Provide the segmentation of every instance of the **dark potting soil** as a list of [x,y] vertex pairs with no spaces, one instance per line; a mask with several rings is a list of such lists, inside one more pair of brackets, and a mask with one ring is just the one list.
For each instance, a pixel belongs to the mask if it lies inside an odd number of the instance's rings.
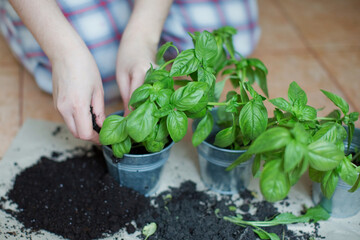
[[[148,239],[169,239],[174,240],[193,239],[197,240],[206,239],[226,240],[237,239],[257,239],[251,228],[243,228],[226,221],[221,217],[236,215],[230,207],[235,205],[229,197],[223,196],[218,200],[215,195],[202,191],[197,191],[195,183],[189,181],[182,183],[179,188],[172,188],[151,199],[147,198],[127,188],[121,187],[108,175],[102,154],[98,149],[94,148],[82,154],[74,156],[62,162],[57,162],[47,157],[42,157],[38,163],[26,169],[16,177],[13,189],[8,192],[7,198],[18,205],[19,211],[4,210],[14,216],[28,229],[32,232],[41,229],[46,230],[70,239],[91,239],[114,233],[125,228],[129,234],[137,230],[141,230],[144,225],[154,221],[157,225],[157,231]],[[273,204],[263,201],[257,202],[250,191],[245,190],[239,194],[243,200],[240,208],[243,212],[243,219],[248,220],[263,220],[271,218],[279,213]],[[302,232],[297,235],[284,225],[264,229],[286,239],[308,239],[312,234]],[[256,208],[255,214],[250,213],[249,208]],[[7,199],[0,199],[0,210],[2,203]],[[132,225],[132,221],[136,221],[136,226]],[[57,152],[53,157],[60,156]],[[15,233],[9,230],[10,235]],[[150,204],[152,200],[154,204]]]
[[92,121],[93,129],[98,133],[99,133],[101,129],[96,122],[96,117],[97,117],[93,112],[93,108],[94,107],[90,106],[90,112],[92,116]]
[[[203,191],[197,191],[195,183],[188,181],[181,184],[180,188],[173,188],[169,191],[164,192],[154,199],[156,207],[149,211],[142,212],[137,222],[138,227],[141,228],[150,222],[155,222],[158,226],[157,230],[153,236],[153,239],[171,239],[175,240],[190,239],[211,239],[216,240],[223,239],[230,240],[234,239],[250,240],[257,239],[257,234],[256,236],[250,227],[244,228],[224,220],[223,216],[232,216],[236,215],[230,206],[235,206],[230,197],[224,195],[218,200],[216,196]],[[246,189],[242,195],[249,197],[244,200],[243,205],[249,206],[250,203],[256,210],[255,214],[246,213],[242,214],[244,220],[265,220],[273,217],[279,213],[275,207],[271,203],[264,201],[258,202],[254,202],[254,197]],[[280,237],[284,236],[284,239],[308,239],[311,234],[303,234],[298,236],[293,232],[287,229],[287,225],[279,225],[277,226],[264,228],[266,231],[275,233]]]
[[57,162],[43,156],[37,164],[25,170],[16,177],[14,187],[7,195],[10,200],[17,204],[20,211],[12,213],[24,226],[35,230],[44,229],[69,239],[84,239],[99,238],[105,233],[112,234],[125,227],[130,232],[134,232],[135,228],[130,222],[141,212],[145,211],[149,206],[149,199],[132,190],[118,186],[108,174],[100,151],[94,150],[83,155],[75,156],[63,162]]

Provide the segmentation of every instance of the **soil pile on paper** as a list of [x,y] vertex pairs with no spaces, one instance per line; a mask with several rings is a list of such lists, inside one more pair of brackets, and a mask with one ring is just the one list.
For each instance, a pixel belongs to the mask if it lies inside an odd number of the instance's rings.
[[[188,181],[181,184],[180,188],[172,188],[171,191],[161,193],[155,200],[155,203],[158,207],[146,212],[142,213],[137,223],[139,228],[150,222],[157,222],[158,228],[154,235],[154,239],[171,239],[175,240],[190,239],[204,239],[249,240],[258,239],[250,227],[246,228],[238,226],[223,219],[224,216],[232,216],[236,215],[236,209],[240,209],[244,220],[251,220],[255,221],[264,220],[271,218],[279,213],[275,207],[271,203],[264,201],[255,202],[253,195],[246,189],[240,194],[243,201],[241,205],[236,207],[233,200],[227,196],[222,196],[220,200],[214,195],[201,191],[197,191],[195,183]],[[271,233],[275,233],[279,236],[284,236],[284,239],[309,239],[310,234],[303,234],[297,236],[294,232],[288,230],[286,225],[277,225],[279,226],[268,227],[264,229]],[[250,205],[256,213],[250,214]]]
[[37,164],[25,170],[16,177],[14,187],[8,194],[8,198],[18,205],[19,212],[14,212],[13,215],[28,228],[36,230],[43,229],[70,239],[88,239],[99,238],[105,233],[112,234],[125,227],[130,232],[134,232],[136,228],[129,223],[140,213],[148,209],[150,204],[149,199],[132,190],[118,186],[107,173],[105,164],[100,151],[91,151],[62,162],[57,162],[43,156]]
[[[34,230],[43,229],[70,239],[91,239],[104,237],[104,234],[111,234],[125,228],[128,233],[133,233],[136,229],[141,230],[144,225],[154,221],[157,225],[157,231],[148,239],[170,239],[174,240],[193,239],[256,239],[256,236],[250,228],[243,228],[226,221],[221,217],[235,215],[234,204],[228,196],[218,199],[212,194],[201,191],[197,191],[195,183],[189,181],[185,182],[178,188],[173,188],[152,199],[146,198],[132,190],[120,186],[108,175],[103,157],[100,150],[94,149],[61,162],[54,161],[50,158],[42,157],[40,161],[17,176],[13,189],[9,191],[7,196],[9,200],[17,204],[19,211],[14,212],[6,210],[24,224],[26,228]],[[277,209],[270,203],[263,201],[257,202],[248,190],[241,193],[242,205],[236,207],[242,211],[244,220],[263,220],[271,218],[278,213]],[[303,233],[298,237],[285,226],[277,226],[265,229],[269,232],[273,232],[286,239],[308,239],[311,234]],[[255,213],[250,213],[249,208],[255,209]],[[137,226],[131,225],[132,221],[136,222]],[[53,158],[62,154],[53,154]],[[139,234],[139,238],[145,237]],[[154,204],[150,204],[151,200]]]

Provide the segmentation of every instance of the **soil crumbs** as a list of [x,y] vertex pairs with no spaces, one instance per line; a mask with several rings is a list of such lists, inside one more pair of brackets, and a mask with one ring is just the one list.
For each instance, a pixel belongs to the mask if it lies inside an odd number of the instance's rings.
[[[273,217],[279,213],[273,204],[263,201],[256,201],[250,192],[246,190],[239,194],[243,203],[234,211],[234,203],[229,196],[223,196],[219,199],[213,194],[196,190],[196,184],[190,181],[183,182],[179,188],[173,188],[160,194],[156,197],[148,198],[134,191],[124,187],[120,187],[109,175],[101,151],[95,148],[61,162],[55,161],[47,157],[42,157],[38,163],[26,169],[17,176],[13,188],[7,194],[7,199],[3,198],[0,201],[0,208],[13,216],[32,232],[43,229],[69,239],[92,239],[105,237],[124,229],[130,234],[142,229],[146,224],[154,221],[157,225],[157,231],[148,239],[167,239],[171,240],[196,239],[216,240],[247,239],[258,239],[250,227],[244,228],[224,220],[222,216],[234,216],[240,210],[244,220],[265,220]],[[287,225],[264,228],[266,231],[275,233],[282,239],[308,239],[318,233],[295,233],[287,229]],[[4,201],[10,201],[17,204],[18,212],[3,208]],[[250,207],[256,210],[254,214],[249,212]],[[9,236],[16,233],[8,230]],[[144,240],[144,236],[139,233],[139,238]]]

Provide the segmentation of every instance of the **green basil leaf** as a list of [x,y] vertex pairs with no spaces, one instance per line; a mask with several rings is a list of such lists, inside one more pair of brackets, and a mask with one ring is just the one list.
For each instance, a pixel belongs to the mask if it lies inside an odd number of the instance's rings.
[[217,52],[216,56],[207,61],[207,65],[213,69],[214,69],[215,73],[216,74],[223,70],[227,64],[227,54],[224,48],[223,47],[224,43],[221,37],[217,36],[214,36],[215,38],[216,43],[217,47]]
[[340,172],[339,174],[342,180],[351,186],[355,184],[358,177],[358,174],[355,168],[351,163],[352,158],[351,155],[347,157],[344,157],[342,162],[340,166]]
[[180,53],[176,58],[171,68],[170,72],[170,76],[173,77],[188,75],[194,72],[199,68],[200,62],[196,57],[195,54],[195,50],[193,49],[189,49]]
[[[195,119],[198,118],[203,118],[206,114],[207,110],[208,109],[204,108],[202,110],[195,112],[193,112],[185,111],[185,113],[188,117],[189,118]],[[196,106],[195,107],[196,109]]]
[[302,110],[301,117],[299,120],[303,120],[308,121],[315,120],[317,116],[317,112],[316,109],[310,106],[306,105]]
[[177,52],[178,54],[179,52],[176,46],[171,42],[167,42],[161,46],[158,51],[156,55],[156,64],[158,64],[159,65],[164,63],[165,62],[163,58],[164,55],[167,50],[171,47],[173,47]]
[[172,94],[175,91],[168,89],[162,89],[158,92],[157,97],[156,103],[161,107],[163,107],[169,104],[170,102],[170,98]]
[[284,117],[284,114],[280,109],[276,108],[275,107],[274,114],[276,121],[280,122]]
[[287,145],[285,149],[284,158],[284,169],[287,173],[293,170],[301,161],[304,155],[304,150],[303,146],[294,139],[287,144]]
[[260,177],[260,188],[263,195],[267,201],[274,202],[282,199],[286,197],[291,187],[287,176],[281,168],[282,162],[279,158],[268,162],[265,164]]
[[290,131],[285,128],[280,127],[276,127],[266,131],[263,133],[256,139],[254,141],[251,145],[248,150],[249,154],[254,154],[263,153],[271,151],[278,150],[284,147],[292,140],[291,136]]
[[179,142],[186,134],[187,130],[188,122],[186,114],[180,111],[173,111],[167,116],[167,120],[166,122],[169,133],[174,142]]
[[347,144],[348,146],[346,151],[348,152],[350,150],[351,142],[352,144],[353,135],[355,130],[355,126],[354,123],[350,122],[347,124],[348,128],[348,138],[347,140],[348,144]]
[[304,126],[300,123],[296,123],[294,127],[291,131],[291,132],[295,138],[299,143],[305,144],[307,145],[311,140],[310,134],[305,130]]
[[326,198],[330,199],[332,196],[334,192],[338,182],[338,173],[337,175],[336,170],[332,170],[334,171],[329,171],[325,173],[321,183],[321,188],[322,192]]
[[262,101],[258,101],[254,99],[253,99],[247,103],[246,104],[242,109],[240,113],[239,120],[241,131],[244,137],[253,140],[266,130],[268,121],[268,116],[267,111]]
[[153,87],[149,84],[144,84],[135,90],[132,94],[129,102],[129,106],[134,106],[134,104],[141,103],[145,101],[149,96]]
[[249,82],[249,84],[251,84],[252,85],[255,81],[255,70],[250,66],[249,65],[246,69],[246,76]]
[[207,83],[210,87],[214,85],[215,85],[216,79],[215,75],[212,73],[202,68],[199,68],[198,73],[198,80],[199,82],[203,82]]
[[126,131],[126,120],[124,117],[117,115],[109,115],[105,120],[99,134],[99,140],[102,145],[110,145],[124,141],[125,139],[128,135]]
[[227,91],[226,100],[227,101],[228,101],[232,99],[234,99],[236,102],[238,98],[239,100],[240,98],[240,97],[237,93],[236,91],[229,91],[228,93]]
[[142,230],[142,234],[146,236],[145,240],[147,240],[149,236],[153,235],[156,231],[157,230],[157,226],[155,222],[152,222],[144,226]]
[[234,35],[238,32],[237,31],[234,27],[228,26],[224,26],[214,30],[213,33],[213,34],[218,35],[224,35],[226,36],[231,35],[229,36]]
[[236,89],[241,85],[239,84],[241,81],[241,79],[235,74],[230,77],[230,81],[234,89]]
[[281,239],[274,233],[269,233],[264,230],[260,228],[256,229],[257,228],[253,228],[254,233],[256,233],[260,238],[261,239],[279,240]]
[[292,171],[288,172],[288,175],[291,186],[295,185],[300,179],[304,173],[308,169],[309,165],[309,163],[308,158],[305,157]]
[[194,44],[195,44],[196,40],[196,35],[200,34],[198,33],[200,32],[194,32],[194,34],[190,32],[188,32],[189,36],[191,37]]
[[341,97],[333,93],[323,90],[321,90],[327,98],[331,100],[345,115],[349,112],[349,106],[347,102]]
[[168,137],[169,133],[167,128],[166,119],[167,118],[162,118],[159,122],[158,127],[156,132],[155,141],[162,141]]
[[[244,58],[236,62],[235,63],[237,69],[241,69],[242,71],[248,67],[249,66],[248,63],[247,59]],[[244,80],[245,82],[245,79]]]
[[224,40],[224,41],[227,51],[230,55],[232,59],[235,59],[235,50],[232,37],[231,35],[227,37]]
[[172,105],[166,105],[164,106],[160,109],[154,112],[153,115],[154,117],[158,118],[162,118],[168,115],[173,109],[171,106]]
[[248,151],[238,157],[237,159],[226,168],[226,171],[229,171],[233,169],[238,165],[242,163],[247,161],[247,160],[251,159],[253,155]]
[[249,65],[262,70],[267,76],[268,72],[268,71],[266,67],[262,61],[258,59],[254,58],[250,59],[247,60],[247,61]]
[[206,62],[210,61],[213,58],[217,56],[218,52],[218,48],[217,43],[214,37],[211,33],[207,31],[203,31],[196,40],[195,47],[195,53],[197,58]]
[[119,143],[116,143],[112,145],[113,155],[118,158],[122,158],[124,154],[126,154],[130,152],[132,144],[131,145],[131,140],[128,136],[125,140]]
[[183,79],[176,79],[175,81],[174,79],[174,84],[177,86],[186,86],[189,82],[190,84],[191,80]]
[[355,192],[360,186],[360,174],[359,174],[357,179],[355,183],[350,190],[347,191],[349,192]]
[[128,118],[127,122],[126,129],[130,137],[137,142],[142,142],[153,130],[154,126],[157,122],[158,120],[154,115],[154,114],[157,110],[156,104],[148,101],[147,101],[129,114],[127,118]]
[[323,141],[317,141],[308,145],[308,154],[310,166],[315,169],[321,171],[328,171],[334,169],[339,165],[342,160],[344,156],[344,152],[338,149],[334,143],[327,142]]
[[211,132],[211,131],[213,127],[214,121],[211,113],[208,111],[205,116],[198,124],[194,133],[193,134],[192,138],[192,142],[195,147],[197,146],[207,138]]
[[147,71],[144,78],[144,83],[146,84],[147,83],[146,80],[148,77],[150,75],[156,70],[154,69],[152,64],[150,64],[150,67]]
[[[245,82],[244,85],[246,89],[250,94],[251,97],[258,100],[258,98],[261,102],[263,99],[263,98],[260,97],[260,96],[255,90],[249,83]],[[265,97],[264,99],[265,100]]]
[[297,105],[301,106],[305,106],[307,103],[307,97],[305,92],[300,87],[296,82],[292,82],[289,87],[288,92],[288,97],[290,102],[293,106]]
[[329,122],[322,125],[320,125],[320,129],[316,132],[313,138],[314,141],[318,141],[320,140],[334,143],[342,151],[344,151],[344,146],[343,142],[347,137],[346,129],[345,131],[344,127],[337,123]]
[[299,222],[305,223],[310,221],[310,219],[309,217],[304,215],[300,216],[296,216],[291,213],[281,213],[271,220],[269,221],[275,224],[284,224],[301,223]]
[[166,88],[170,88],[172,85],[173,84],[169,81],[173,79],[169,76],[169,72],[167,70],[161,69],[157,69],[145,76],[144,83],[147,84],[152,84],[156,82],[162,82],[166,83]]
[[147,140],[149,141],[145,141],[144,144],[145,147],[148,152],[158,152],[162,150],[164,148],[165,144],[164,142],[161,142],[153,140]]
[[349,117],[350,121],[355,122],[359,119],[359,113],[357,112],[353,112],[349,114]]
[[259,173],[261,165],[261,155],[259,154],[257,154],[254,159],[252,166],[252,173],[255,178]]
[[161,81],[156,81],[158,82],[154,82],[153,85],[153,92],[157,92],[156,93],[160,91],[161,90],[166,89],[166,83],[165,83]]
[[232,68],[228,68],[224,70],[224,72],[223,70],[221,74],[222,76],[227,75],[231,75],[235,74],[236,70],[237,69]]
[[267,97],[269,97],[267,83],[266,77],[266,73],[258,68],[256,68],[254,73],[255,73],[254,75],[256,83],[258,84],[263,92],[266,96]]
[[215,75],[209,71],[202,68],[199,68],[198,73],[198,81],[201,82],[207,83],[209,91],[207,92],[208,97],[207,98],[211,101],[215,101],[215,95],[214,97],[216,79]]
[[314,221],[315,222],[317,222],[321,220],[328,220],[330,217],[330,215],[320,204],[313,207],[309,208],[303,216],[304,217],[306,217]]
[[220,98],[224,88],[226,81],[226,79],[218,82],[216,82],[215,87],[215,94],[214,92],[215,101],[219,101]]
[[309,167],[309,176],[312,181],[320,183],[322,180],[324,176],[325,172],[321,171],[319,171],[311,167]]
[[175,106],[177,110],[184,111],[188,110],[195,106],[202,98],[204,94],[208,89],[208,85],[206,83],[202,82],[192,82],[187,85],[187,86],[177,89],[172,95],[170,99],[171,104]]
[[292,108],[290,103],[288,102],[283,98],[277,98],[269,100],[270,102],[271,103],[278,108],[284,111],[291,112],[291,110]]
[[231,145],[235,140],[235,136],[233,127],[231,127],[222,130],[216,134],[215,138],[214,145],[219,147],[221,148],[225,148]]
[[341,111],[337,109],[334,110],[330,113],[327,115],[327,117],[332,118],[333,118],[337,121],[339,121],[341,118]]

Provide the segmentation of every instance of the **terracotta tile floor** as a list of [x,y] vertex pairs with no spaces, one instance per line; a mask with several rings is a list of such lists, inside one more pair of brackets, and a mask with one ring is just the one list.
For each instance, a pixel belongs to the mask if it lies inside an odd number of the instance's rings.
[[[360,111],[360,13],[360,2],[356,0],[320,0],[316,1],[308,0],[289,0],[285,1],[275,0],[259,0],[259,12],[262,31],[261,39],[253,56],[262,59],[269,69],[268,81],[269,85],[270,98],[279,97],[287,97],[287,89],[290,82],[297,81],[308,93],[309,104],[318,108],[325,107],[321,115],[325,115],[333,109],[333,105],[322,94],[319,89],[323,89],[335,92],[345,98],[349,102],[351,111]],[[0,160],[25,120],[31,118],[62,122],[62,118],[54,109],[51,96],[41,91],[36,85],[33,79],[15,59],[5,43],[4,39],[0,37],[0,106],[1,110],[0,121]],[[106,113],[122,108],[121,103],[116,103],[106,107]],[[360,127],[359,122],[356,127]]]

